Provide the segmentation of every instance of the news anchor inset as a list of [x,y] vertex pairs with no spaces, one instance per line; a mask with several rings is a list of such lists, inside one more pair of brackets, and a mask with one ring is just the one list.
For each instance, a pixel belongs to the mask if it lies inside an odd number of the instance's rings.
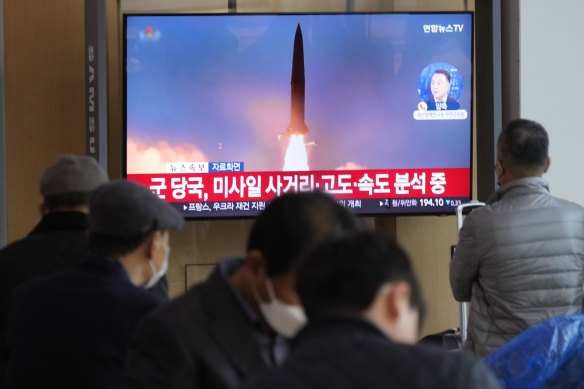
[[437,69],[432,76],[430,84],[430,90],[432,94],[432,97],[426,101],[429,110],[446,110],[459,109],[460,105],[457,100],[449,94],[451,85],[451,77],[449,72],[444,69]]
[[455,67],[446,63],[435,63],[426,67],[419,76],[418,89],[421,101],[419,105],[425,110],[458,110],[460,107],[459,99],[462,91],[462,80]]

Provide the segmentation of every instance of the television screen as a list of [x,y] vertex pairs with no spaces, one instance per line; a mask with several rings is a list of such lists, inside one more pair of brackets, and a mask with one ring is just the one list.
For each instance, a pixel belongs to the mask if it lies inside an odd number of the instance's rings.
[[125,70],[124,91],[125,177],[145,185],[162,198],[176,206],[188,218],[254,217],[272,198],[289,191],[327,191],[352,212],[365,215],[452,214],[456,206],[471,199],[472,69],[472,13],[444,13],[372,14],[346,14],[227,14],[125,15]]

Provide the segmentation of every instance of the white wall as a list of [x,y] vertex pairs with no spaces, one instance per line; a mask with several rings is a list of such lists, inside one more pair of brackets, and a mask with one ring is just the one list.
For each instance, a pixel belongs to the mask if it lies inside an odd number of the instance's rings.
[[519,18],[520,76],[520,112],[522,117],[538,121],[547,129],[550,137],[550,155],[552,162],[549,172],[545,177],[549,181],[552,194],[584,205],[584,180],[580,170],[584,165],[584,48],[582,41],[584,31],[584,24],[581,19],[584,14],[584,0],[520,0]]

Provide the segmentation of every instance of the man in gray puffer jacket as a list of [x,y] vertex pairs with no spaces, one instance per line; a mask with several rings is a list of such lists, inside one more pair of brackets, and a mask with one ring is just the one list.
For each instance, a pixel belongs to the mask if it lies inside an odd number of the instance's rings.
[[549,167],[548,136],[541,124],[528,120],[518,119],[510,122],[498,138],[496,172],[501,187],[491,196],[486,207],[476,209],[467,216],[460,231],[458,245],[450,267],[450,282],[454,297],[459,301],[471,301],[467,341],[464,347],[479,356],[483,356],[498,348],[529,327],[553,317],[582,312],[584,276],[584,207],[550,195],[547,182],[542,177]]

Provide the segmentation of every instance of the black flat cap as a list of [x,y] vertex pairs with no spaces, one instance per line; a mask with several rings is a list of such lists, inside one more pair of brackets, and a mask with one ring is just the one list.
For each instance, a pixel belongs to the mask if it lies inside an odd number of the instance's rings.
[[169,204],[159,198],[143,185],[128,180],[115,180],[100,186],[91,193],[89,207],[89,225],[92,232],[108,235],[123,237],[134,237],[154,230],[177,229],[182,228],[184,221],[179,212]]

